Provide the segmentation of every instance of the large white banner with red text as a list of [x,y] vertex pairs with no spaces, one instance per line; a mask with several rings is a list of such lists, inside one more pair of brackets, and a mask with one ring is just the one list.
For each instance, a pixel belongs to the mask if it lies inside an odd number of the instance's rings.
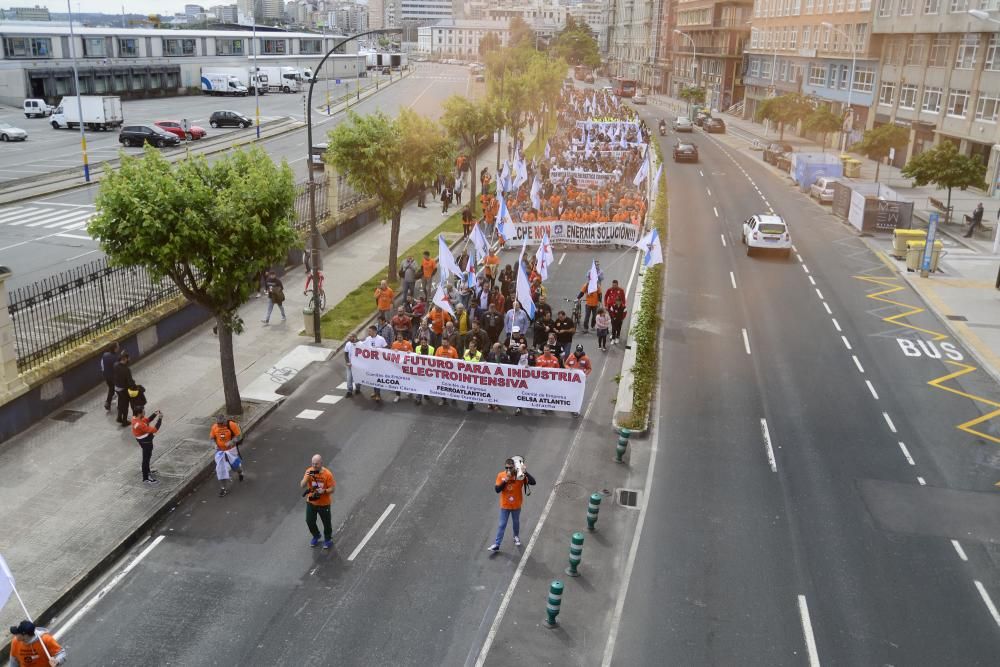
[[635,245],[641,236],[641,228],[629,222],[591,222],[546,221],[542,222],[516,222],[512,225],[517,231],[516,237],[504,240],[508,248],[516,248],[521,245],[522,239],[527,238],[527,243],[537,245],[541,243],[543,236],[547,233],[553,245],[567,244],[572,245]]
[[469,402],[526,408],[579,412],[583,401],[586,376],[582,371],[574,369],[553,369],[517,366],[426,356],[385,349],[370,348],[356,345],[352,357],[353,378],[355,383],[380,389]]

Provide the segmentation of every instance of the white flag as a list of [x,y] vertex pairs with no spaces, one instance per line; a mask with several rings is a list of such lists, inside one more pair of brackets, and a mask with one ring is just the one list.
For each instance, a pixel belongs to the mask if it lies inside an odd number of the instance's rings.
[[545,147],[545,149],[544,154],[546,159],[550,159],[550,153],[551,151],[549,142],[547,140]]
[[649,162],[648,157],[649,151],[647,150],[646,158],[644,158],[642,165],[634,177],[633,184],[638,187],[648,177],[649,167]]
[[499,182],[502,192],[508,192],[510,189],[510,171],[509,162],[505,161],[503,167],[500,177]]
[[433,298],[433,304],[437,306],[454,317],[455,313],[450,303],[450,300],[447,293],[444,288],[444,281],[442,280],[438,285]]
[[654,184],[659,184],[663,168],[663,164],[662,161],[658,167],[654,180]]
[[536,210],[541,211],[541,201],[540,197],[541,189],[541,184],[538,176],[536,173],[530,191],[530,197],[532,205]]
[[440,272],[440,283],[445,283],[449,275],[461,276],[463,272],[457,263],[447,244],[444,239],[443,235],[439,235],[439,256],[438,261]]
[[524,267],[523,258],[524,248],[522,245],[522,255],[518,262],[518,270],[516,280],[516,295],[517,299],[527,314],[530,320],[534,320],[535,316],[535,306],[531,296],[531,291],[529,282]]
[[528,178],[526,166],[523,158],[519,158],[514,164],[515,174],[512,190],[517,190],[522,184],[526,182]]
[[471,237],[478,258],[481,260],[488,255],[489,248],[489,244],[477,221],[472,230]]
[[476,269],[472,254],[470,254],[467,261],[466,272],[467,284],[470,288],[474,288],[476,285]]
[[0,554],[0,609],[3,608],[13,592],[15,587],[14,578],[4,558]]
[[547,267],[554,261],[554,255],[552,251],[551,244],[547,232],[545,232],[540,245],[535,255],[537,262],[538,271],[541,276],[543,281],[548,279]]
[[501,194],[499,198],[500,206],[498,211],[496,223],[498,232],[503,238],[505,243],[510,241],[516,236],[517,232],[512,219],[508,210],[504,199]]
[[596,260],[592,260],[592,265],[588,273],[588,287],[587,285],[588,294],[597,292],[599,285],[599,278],[600,274],[596,266]]
[[658,234],[658,230],[654,229],[644,236],[637,242],[636,247],[642,250],[644,254],[643,261],[644,266],[649,267],[663,262],[662,249]]

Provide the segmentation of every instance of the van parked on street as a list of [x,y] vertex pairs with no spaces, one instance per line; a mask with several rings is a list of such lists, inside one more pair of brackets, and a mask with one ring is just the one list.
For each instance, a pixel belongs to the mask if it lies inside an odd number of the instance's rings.
[[26,99],[23,103],[23,110],[26,118],[39,117],[43,117],[51,115],[52,109],[43,99]]

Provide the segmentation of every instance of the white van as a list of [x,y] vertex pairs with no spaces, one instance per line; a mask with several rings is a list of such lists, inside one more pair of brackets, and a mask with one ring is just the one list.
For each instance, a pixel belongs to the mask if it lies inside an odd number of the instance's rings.
[[51,115],[52,109],[43,99],[26,99],[23,104],[23,110],[26,118],[39,117],[43,117]]

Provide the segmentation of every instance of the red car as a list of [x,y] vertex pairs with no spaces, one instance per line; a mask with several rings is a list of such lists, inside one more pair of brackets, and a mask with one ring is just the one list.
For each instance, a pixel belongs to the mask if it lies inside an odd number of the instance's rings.
[[187,136],[184,130],[183,124],[177,121],[156,121],[154,125],[162,129],[175,135],[182,140],[189,138],[196,140],[205,137],[207,134],[206,130],[198,126],[190,125]]

